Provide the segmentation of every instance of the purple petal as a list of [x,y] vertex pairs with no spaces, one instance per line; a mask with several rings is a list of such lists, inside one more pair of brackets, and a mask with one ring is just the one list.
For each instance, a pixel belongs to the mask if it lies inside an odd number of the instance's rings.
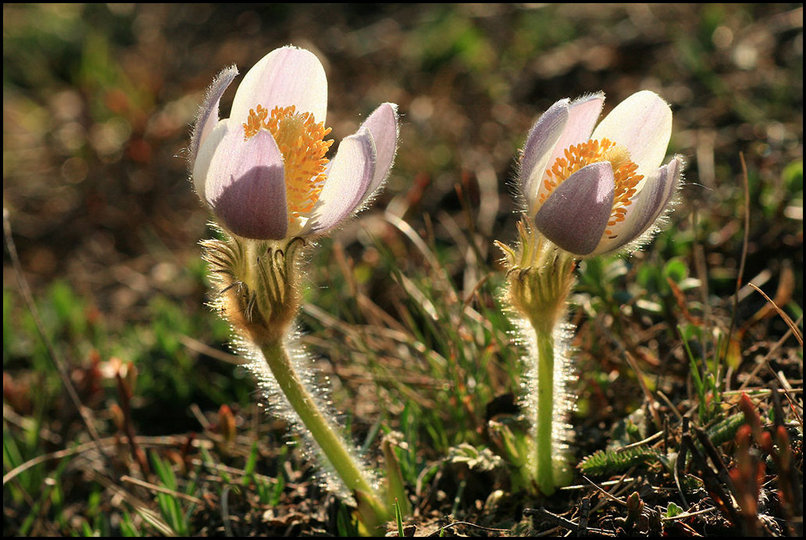
[[614,179],[612,167],[609,162],[599,162],[587,166],[574,173],[554,190],[540,208],[535,217],[535,224],[546,237],[564,250],[577,255],[588,255],[597,247],[611,215],[614,196]]
[[617,224],[611,228],[613,235],[604,239],[596,249],[594,254],[600,254],[614,251],[639,238],[657,221],[676,192],[682,175],[683,161],[681,157],[675,157],[670,163],[656,170],[646,181],[643,187],[633,199],[623,222]]
[[556,102],[538,121],[531,131],[524,149],[521,178],[526,179],[524,193],[530,206],[530,214],[537,210],[536,202],[545,188],[541,182],[546,168],[552,166],[556,159],[564,154],[565,149],[572,145],[587,141],[601,112],[605,94],[600,92],[579,98],[571,102],[567,99]]
[[340,144],[336,155],[330,164],[327,178],[321,192],[311,227],[313,233],[325,232],[336,226],[359,206],[374,176],[377,159],[377,154],[372,137],[368,130],[362,129],[355,134],[344,139]]
[[327,110],[327,79],[323,66],[317,57],[309,51],[292,47],[284,47],[274,50],[265,56],[247,72],[236,93],[230,117],[242,123],[247,121],[250,109],[254,109],[259,104],[270,111],[275,107],[295,106],[298,113],[309,112],[313,114],[316,122],[325,122]]
[[392,103],[384,103],[377,108],[364,122],[359,130],[364,129],[368,130],[374,142],[377,156],[374,175],[368,187],[359,204],[361,204],[374,193],[386,178],[394,160],[397,147],[398,133],[398,120],[397,105]]
[[205,195],[215,214],[226,228],[244,238],[281,240],[286,236],[288,224],[285,186],[281,152],[270,133],[262,130],[244,142],[243,127],[229,131],[221,141],[211,162],[207,177]]
[[521,189],[529,208],[530,215],[532,215],[540,184],[551,153],[562,134],[568,119],[568,99],[563,99],[553,104],[535,123],[529,133],[523,149],[520,170]]
[[233,65],[221,71],[216,77],[207,91],[203,102],[199,109],[191,136],[189,160],[192,168],[200,147],[205,138],[207,137],[219,120],[218,108],[220,100],[227,88],[238,74],[237,68]]

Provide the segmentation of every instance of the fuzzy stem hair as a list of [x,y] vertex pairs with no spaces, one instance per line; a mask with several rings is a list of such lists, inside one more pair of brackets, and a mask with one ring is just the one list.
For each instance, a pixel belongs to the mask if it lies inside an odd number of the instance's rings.
[[[223,240],[208,240],[203,242],[204,258],[210,266],[212,280],[217,294],[212,304],[231,325],[235,336],[233,343],[237,351],[251,361],[247,365],[255,377],[264,400],[291,423],[305,439],[311,450],[323,458],[324,470],[333,472],[342,481],[333,486],[332,475],[323,475],[326,485],[333,491],[355,500],[365,533],[372,534],[391,517],[390,511],[378,494],[374,479],[348,441],[334,425],[333,415],[326,412],[327,407],[317,395],[321,393],[300,375],[310,370],[310,363],[295,338],[294,323],[300,304],[299,279],[299,259],[305,242],[300,238],[279,242],[244,239],[221,231]],[[287,405],[278,407],[277,402]]]
[[508,279],[506,299],[512,309],[512,315],[521,331],[520,339],[526,344],[524,396],[521,404],[532,425],[530,459],[526,460],[527,473],[540,493],[549,495],[567,481],[568,465],[566,454],[570,432],[567,428],[567,417],[573,406],[571,396],[565,389],[571,367],[567,343],[570,332],[566,320],[567,298],[574,283],[575,260],[572,255],[562,250],[535,232],[527,220],[523,219],[518,223],[519,245],[514,249],[497,242],[504,253]]

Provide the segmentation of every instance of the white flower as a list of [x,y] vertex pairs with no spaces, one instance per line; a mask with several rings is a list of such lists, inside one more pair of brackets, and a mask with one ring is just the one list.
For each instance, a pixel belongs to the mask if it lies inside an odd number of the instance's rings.
[[210,207],[224,228],[240,237],[262,240],[280,240],[325,233],[361,207],[385,180],[395,157],[398,133],[397,106],[391,103],[383,103],[365,120],[356,133],[342,140],[332,161],[325,157],[332,142],[323,139],[331,130],[325,127],[327,107],[327,80],[321,61],[310,51],[293,47],[283,47],[270,52],[248,71],[236,92],[229,118],[218,120],[219,99],[237,75],[235,66],[223,70],[214,80],[200,109],[191,140],[190,160],[196,192]]
[[679,186],[684,162],[680,156],[676,156],[666,165],[662,166],[672,131],[672,111],[657,94],[650,91],[640,91],[625,99],[594,128],[604,102],[603,92],[572,101],[564,99],[557,102],[543,114],[531,129],[523,150],[520,175],[520,185],[527,204],[527,211],[542,234],[561,248],[577,256],[591,256],[612,252],[637,243],[652,234],[654,224],[663,213]]

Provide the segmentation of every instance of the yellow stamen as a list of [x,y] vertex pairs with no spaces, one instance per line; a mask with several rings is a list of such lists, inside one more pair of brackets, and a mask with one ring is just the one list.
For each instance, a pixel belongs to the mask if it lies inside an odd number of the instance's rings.
[[[636,174],[637,166],[630,158],[627,149],[605,138],[601,140],[591,139],[577,145],[572,145],[564,151],[564,156],[558,157],[552,166],[547,169],[544,176],[543,183],[546,190],[540,196],[541,205],[559,185],[577,171],[590,164],[606,161],[611,163],[614,173],[615,188],[613,206],[608,226],[612,227],[625,219],[627,208],[631,203],[636,191],[637,184],[643,179],[642,175]],[[612,229],[606,229],[605,234],[612,237]]]
[[249,116],[244,124],[244,140],[251,138],[262,129],[268,130],[274,138],[283,156],[287,205],[289,213],[289,220],[296,219],[301,215],[309,213],[314,207],[318,200],[326,177],[324,171],[328,161],[325,156],[333,141],[323,141],[324,137],[332,130],[325,127],[323,122],[316,123],[312,114],[308,112],[296,113],[294,105],[287,107],[276,107],[270,112],[261,105],[257,105],[256,109],[250,109]]

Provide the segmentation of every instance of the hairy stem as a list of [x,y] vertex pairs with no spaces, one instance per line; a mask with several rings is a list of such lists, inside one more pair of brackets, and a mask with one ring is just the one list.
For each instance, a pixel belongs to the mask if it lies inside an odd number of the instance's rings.
[[[522,466],[540,493],[550,495],[568,480],[568,463],[563,449],[569,434],[564,432],[564,426],[571,403],[565,391],[564,377],[570,367],[565,338],[567,299],[574,283],[575,258],[535,232],[528,219],[523,219],[518,224],[520,243],[515,249],[497,243],[504,253],[509,285],[506,299],[522,318],[524,336],[530,343],[530,357],[526,359],[528,388],[523,401],[525,413],[532,423],[529,458]],[[534,341],[525,335],[530,331],[525,327],[527,320],[534,334]]]
[[545,495],[551,495],[555,489],[555,485],[553,469],[553,438],[554,398],[554,341],[551,328],[547,330],[538,325],[534,325],[537,342],[537,406],[535,424],[535,448],[536,452],[535,461],[535,477],[540,491]]
[[263,345],[262,350],[271,371],[292,407],[344,484],[355,495],[362,520],[369,532],[373,532],[382,524],[390,518],[389,512],[376,492],[363,469],[349,450],[346,442],[331,425],[316,405],[314,398],[306,388],[293,367],[290,359],[282,343],[277,340]]
[[224,234],[224,240],[210,240],[203,243],[205,250],[204,258],[211,266],[211,276],[218,293],[214,305],[231,324],[237,335],[235,345],[254,360],[248,365],[261,386],[270,393],[280,390],[296,415],[293,420],[299,419],[324,458],[356,501],[364,534],[374,534],[392,514],[373,486],[369,474],[351,451],[352,447],[321,411],[314,396],[305,385],[295,369],[293,360],[296,356],[292,340],[287,339],[300,305],[298,261],[306,241],[300,237],[280,242],[251,240]]

